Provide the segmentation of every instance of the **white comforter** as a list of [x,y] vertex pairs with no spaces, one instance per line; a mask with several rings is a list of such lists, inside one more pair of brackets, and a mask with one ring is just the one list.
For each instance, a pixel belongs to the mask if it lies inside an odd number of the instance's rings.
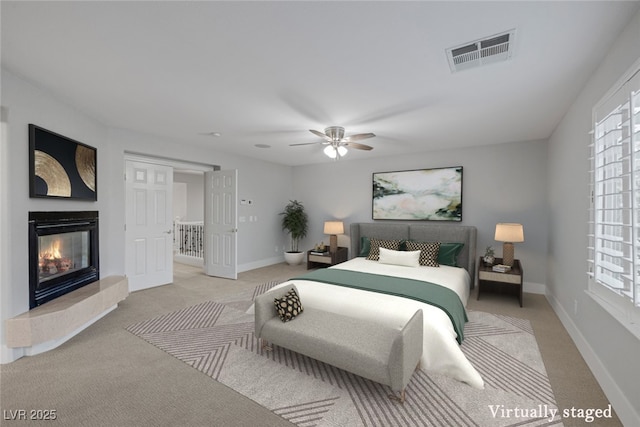
[[[285,287],[294,283],[299,292],[301,301],[304,307],[312,307],[331,312],[367,319],[384,322],[401,329],[418,308],[423,310],[424,327],[423,354],[421,360],[421,369],[446,375],[480,389],[484,388],[484,382],[479,374],[463,354],[456,339],[457,335],[447,314],[437,307],[410,299],[304,280],[292,280],[276,286]],[[361,258],[355,258],[347,262],[331,267],[332,268],[395,276],[428,281],[450,288],[458,294],[465,307],[468,299],[470,278],[466,270],[455,267],[441,266],[437,268],[431,267],[409,267],[383,264]]]

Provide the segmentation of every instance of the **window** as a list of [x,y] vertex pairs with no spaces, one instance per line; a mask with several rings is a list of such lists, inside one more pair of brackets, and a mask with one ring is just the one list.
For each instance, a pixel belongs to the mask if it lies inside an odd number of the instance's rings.
[[638,61],[616,86],[593,109],[593,136],[590,146],[590,195],[588,265],[589,291],[601,304],[640,338],[640,61]]

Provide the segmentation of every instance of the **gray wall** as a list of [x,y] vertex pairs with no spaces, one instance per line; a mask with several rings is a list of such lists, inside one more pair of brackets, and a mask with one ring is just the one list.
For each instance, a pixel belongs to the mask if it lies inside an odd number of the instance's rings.
[[[558,314],[609,397],[626,425],[640,425],[640,370],[637,365],[640,352],[640,341],[605,311],[585,291],[587,287],[586,266],[588,190],[588,146],[590,139],[588,133],[592,128],[592,108],[640,56],[640,13],[637,13],[621,35],[550,138],[548,163],[550,216],[548,270],[547,282],[551,300]],[[574,314],[574,303],[578,309]]]
[[[372,192],[372,172],[378,172],[452,166],[463,166],[463,224],[476,226],[478,230],[478,255],[484,252],[484,248],[490,245],[494,247],[498,256],[502,254],[502,243],[494,241],[495,224],[499,222],[515,222],[524,224],[525,242],[516,244],[516,257],[522,260],[526,288],[543,293],[546,276],[547,230],[548,219],[547,196],[547,144],[544,140],[462,149],[444,150],[408,155],[357,161],[336,161],[328,160],[322,164],[294,167],[294,194],[305,206],[310,216],[310,232],[302,247],[310,248],[315,243],[322,241],[328,242],[328,236],[323,235],[323,221],[333,219],[344,219],[348,234],[348,222],[371,222]],[[348,236],[339,236],[339,244],[348,246]]]

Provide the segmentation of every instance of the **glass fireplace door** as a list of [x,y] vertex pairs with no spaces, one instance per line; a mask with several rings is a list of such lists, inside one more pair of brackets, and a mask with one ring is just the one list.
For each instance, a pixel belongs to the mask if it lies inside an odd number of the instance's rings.
[[52,279],[86,268],[90,266],[90,235],[89,231],[75,231],[73,232],[38,236],[38,261],[39,283],[46,286],[45,282]]

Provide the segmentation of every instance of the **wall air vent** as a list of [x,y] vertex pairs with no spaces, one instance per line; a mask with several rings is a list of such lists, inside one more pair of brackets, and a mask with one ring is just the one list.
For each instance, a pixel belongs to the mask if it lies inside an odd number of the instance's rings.
[[447,49],[446,52],[450,68],[453,73],[487,64],[509,60],[513,52],[515,37],[515,29],[506,32]]

